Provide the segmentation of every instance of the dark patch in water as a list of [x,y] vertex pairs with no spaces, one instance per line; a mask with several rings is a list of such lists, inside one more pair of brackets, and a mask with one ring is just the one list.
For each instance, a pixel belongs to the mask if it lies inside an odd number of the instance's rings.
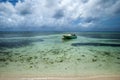
[[33,66],[30,66],[30,68],[33,68]]
[[116,64],[120,64],[120,62],[115,62]]
[[4,59],[0,59],[0,62],[5,62],[7,60],[3,58]]
[[85,57],[85,55],[80,55],[83,57]]
[[8,55],[12,52],[9,51],[0,51],[0,54]]
[[92,62],[96,62],[98,60],[96,59],[92,59]]
[[107,39],[120,39],[120,35],[119,37],[120,33],[115,32],[111,33],[107,32],[87,32],[85,33],[77,33],[77,35],[85,37],[94,38]]
[[27,60],[29,62],[34,58],[32,57],[28,57]]
[[120,59],[120,57],[117,57],[117,59]]
[[18,37],[32,37],[37,36],[46,35],[59,34],[64,32],[53,31],[51,32],[52,31],[48,32],[50,31],[43,32],[45,31],[42,32],[34,31],[0,31],[0,38],[5,38]]
[[107,46],[116,47],[120,47],[120,44],[116,44],[104,43],[73,43],[70,45],[75,46]]
[[101,41],[110,42],[120,42],[120,39],[116,39],[112,40],[103,40]]
[[31,44],[29,42],[25,41],[21,42],[0,42],[0,47],[3,48],[3,47],[6,48],[12,48],[17,47],[21,47]]
[[40,39],[35,39],[31,40],[27,39],[24,40],[20,39],[21,40],[17,39],[12,39],[14,40],[1,40],[0,43],[0,49],[5,48],[16,48],[25,46],[29,45],[33,42],[41,42],[45,40]]
[[82,59],[79,58],[76,60],[80,61]]
[[104,52],[104,55],[110,56],[110,53],[108,52]]
[[96,58],[97,58],[97,56],[93,56]]

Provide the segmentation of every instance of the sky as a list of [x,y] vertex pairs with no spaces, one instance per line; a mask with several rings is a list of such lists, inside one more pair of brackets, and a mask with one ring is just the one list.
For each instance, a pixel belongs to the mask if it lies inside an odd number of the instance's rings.
[[16,30],[25,31],[33,30],[42,31],[120,31],[120,0],[0,0],[0,31],[18,31]]

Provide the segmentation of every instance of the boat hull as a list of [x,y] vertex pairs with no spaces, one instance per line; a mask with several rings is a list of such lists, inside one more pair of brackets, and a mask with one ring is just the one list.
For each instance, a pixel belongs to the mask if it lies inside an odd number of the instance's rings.
[[63,36],[63,39],[76,39],[78,37],[76,36]]

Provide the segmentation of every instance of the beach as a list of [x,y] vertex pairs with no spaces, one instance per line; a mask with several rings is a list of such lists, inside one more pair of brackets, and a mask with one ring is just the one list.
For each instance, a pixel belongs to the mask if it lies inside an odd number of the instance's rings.
[[89,32],[85,33],[75,32],[73,32],[77,34],[77,39],[69,40],[62,40],[62,35],[70,32],[64,32],[44,33],[35,33],[27,32],[21,33],[2,33],[0,36],[0,80],[52,80],[120,80],[120,39],[119,37],[120,33],[118,32]]
[[98,75],[84,76],[72,76],[74,75],[70,76],[44,76],[30,75],[24,76],[26,75],[18,75],[20,76],[16,75],[17,76],[13,75],[15,76],[4,76],[0,77],[0,80],[120,80],[120,76],[118,75]]

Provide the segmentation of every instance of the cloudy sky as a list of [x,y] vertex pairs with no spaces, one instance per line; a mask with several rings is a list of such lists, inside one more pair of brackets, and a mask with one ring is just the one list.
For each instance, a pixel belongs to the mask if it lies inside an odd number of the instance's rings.
[[50,31],[73,31],[105,31],[120,31],[120,0],[0,0],[0,31],[9,30],[31,30]]

